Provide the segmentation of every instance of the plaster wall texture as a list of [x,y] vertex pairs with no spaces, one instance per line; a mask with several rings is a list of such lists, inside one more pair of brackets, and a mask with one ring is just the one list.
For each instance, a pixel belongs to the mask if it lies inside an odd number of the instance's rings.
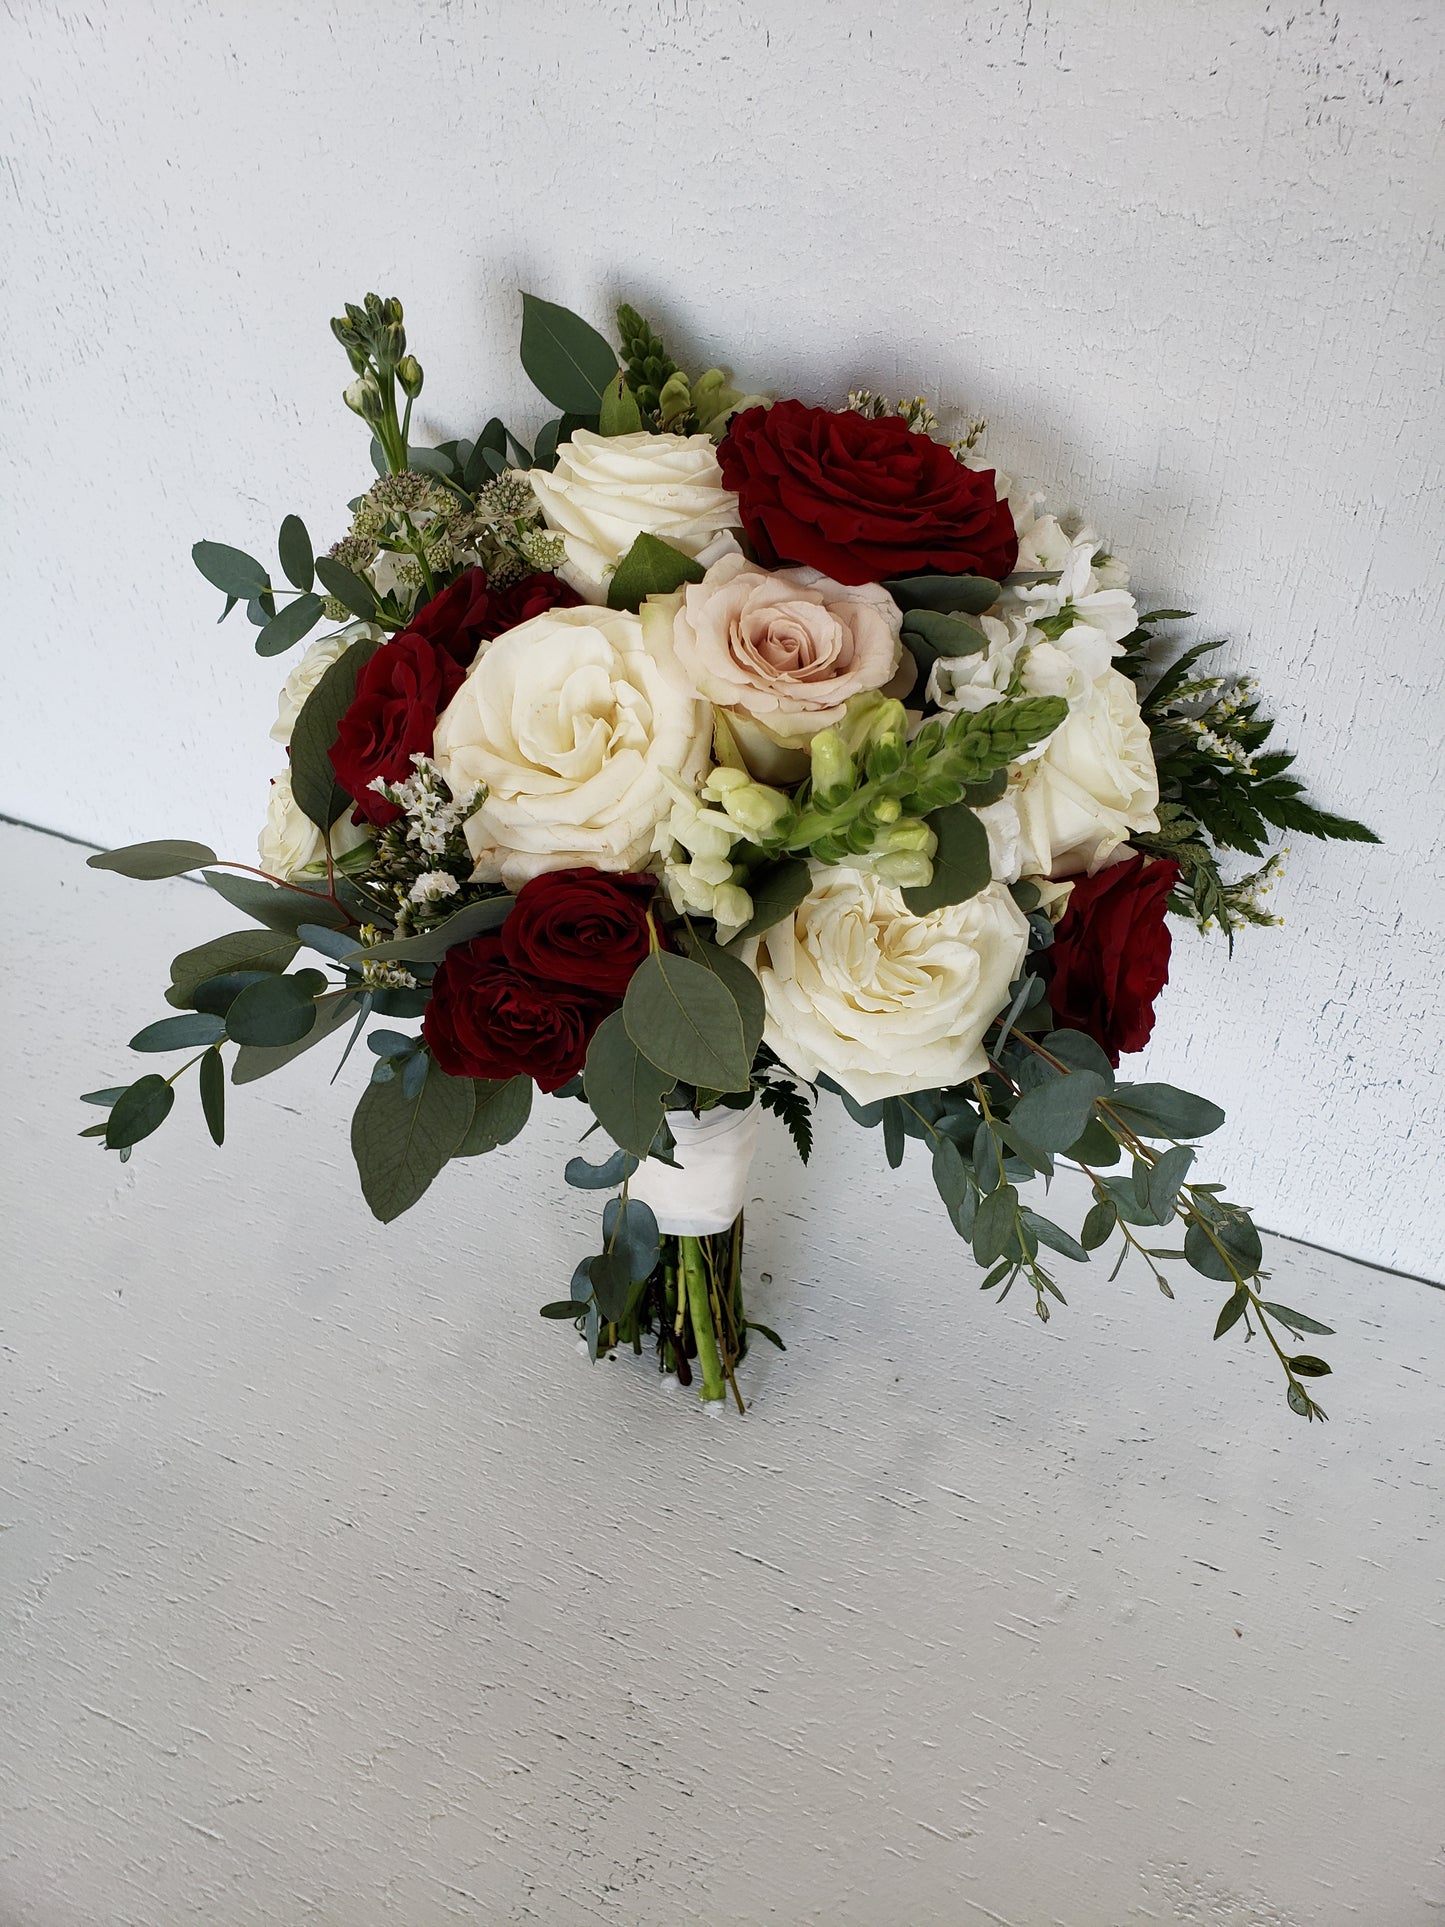
[[0,825],[0,864],[19,888],[1,989],[0,1201],[13,1265],[0,1298],[0,1921],[7,1927],[524,1927],[964,1927],[1431,1927],[1443,1911],[1445,1292],[1271,1238],[1272,1292],[1333,1324],[1327,1427],[1295,1420],[1260,1345],[1209,1341],[1221,1290],[1183,1281],[1171,1306],[1140,1273],[1076,1275],[1046,1329],[1018,1298],[989,1306],[915,1156],[890,1175],[829,1105],[809,1186],[770,1119],[747,1199],[749,1302],[790,1348],[758,1347],[741,1370],[749,1413],[710,1419],[643,1359],[589,1365],[536,1311],[592,1241],[595,1205],[560,1182],[585,1121],[577,1106],[549,1102],[516,1145],[446,1173],[411,1215],[377,1228],[357,1201],[345,1121],[366,1072],[354,1059],[330,1093],[322,1050],[234,1097],[224,1150],[209,1144],[190,1088],[163,1133],[123,1166],[78,1139],[75,1094],[120,1069],[119,1041],[159,1007],[139,985],[217,927],[209,892],[97,875],[72,845]]

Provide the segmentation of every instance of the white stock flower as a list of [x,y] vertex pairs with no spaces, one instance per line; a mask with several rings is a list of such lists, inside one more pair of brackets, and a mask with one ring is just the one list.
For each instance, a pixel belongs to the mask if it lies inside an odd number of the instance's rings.
[[706,764],[711,714],[684,678],[672,653],[670,624],[644,626],[638,615],[587,605],[548,611],[486,643],[436,728],[435,762],[455,796],[485,785],[485,799],[464,824],[478,879],[515,886],[547,870],[584,866],[619,872],[648,867],[656,828],[673,804],[662,772],[675,772],[684,785],[697,783]]
[[[938,658],[932,666],[927,686],[927,697],[944,712],[976,711],[1010,696],[1063,696],[1074,709],[1088,702],[1095,681],[1110,668],[1111,650],[1097,629],[1077,624],[1054,643],[1016,614],[1002,617],[984,616],[979,621],[987,640],[984,648],[968,656]],[[1030,755],[1043,753],[1039,746]]]
[[376,625],[365,621],[358,621],[312,642],[287,676],[279,695],[277,719],[270,732],[272,740],[284,746],[289,745],[301,708],[332,664],[356,641],[361,639],[384,640],[386,632]]
[[1072,537],[1066,534],[1055,517],[1040,514],[1021,532],[1016,572],[1058,572],[1058,582],[1006,585],[1000,604],[1004,609],[1022,614],[1030,623],[1050,622],[1066,611],[1076,625],[1095,630],[1105,639],[1110,657],[1119,653],[1118,645],[1137,625],[1137,607],[1127,589],[1128,569],[1112,557],[1095,565],[1103,547],[1097,533],[1086,527]]
[[[270,874],[286,879],[293,878],[303,871],[322,872],[325,866],[325,845],[321,833],[294,800],[289,769],[272,780],[265,822],[258,841],[260,866]],[[352,823],[349,809],[332,827],[330,836],[333,859],[338,860],[370,841],[371,829]]]
[[739,525],[737,497],[724,488],[716,448],[709,435],[655,435],[645,431],[609,437],[581,428],[559,450],[553,471],[533,469],[527,473],[548,527],[563,536],[567,559],[557,572],[587,603],[604,603],[608,579],[640,533],[653,534],[707,566],[738,547],[732,533]]
[[1007,1001],[1008,989],[1024,959],[1028,924],[1004,886],[994,883],[972,898],[921,917],[909,913],[900,890],[876,877],[844,866],[813,866],[813,890],[796,911],[742,950],[763,985],[766,1016],[763,1040],[790,1070],[809,1081],[824,1072],[860,1104],[960,1082],[986,1069],[983,1034]]

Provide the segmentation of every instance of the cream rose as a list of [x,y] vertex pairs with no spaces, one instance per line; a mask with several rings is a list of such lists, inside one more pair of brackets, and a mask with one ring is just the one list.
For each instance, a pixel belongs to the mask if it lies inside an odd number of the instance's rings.
[[270,732],[272,740],[284,746],[289,745],[301,709],[326,672],[354,641],[362,639],[385,640],[386,632],[378,626],[365,621],[358,621],[312,642],[286,678],[279,695],[277,719]]
[[455,796],[465,796],[481,783],[488,794],[464,826],[479,880],[500,880],[512,888],[545,871],[582,865],[617,872],[649,867],[655,830],[672,806],[664,770],[695,786],[707,762],[711,716],[678,668],[667,627],[644,627],[636,614],[583,606],[549,611],[487,643],[436,727],[435,760]]
[[1062,877],[1094,873],[1104,866],[1132,833],[1157,830],[1158,779],[1148,729],[1141,716],[1133,682],[1111,668],[1093,684],[1087,700],[1074,709],[1047,742],[1041,757],[1019,764],[1006,797],[995,809],[1012,805],[1018,818],[1017,873]]
[[654,435],[646,431],[610,437],[580,428],[559,450],[553,471],[534,469],[527,474],[548,527],[563,536],[567,559],[558,572],[588,603],[604,603],[608,579],[640,533],[653,534],[706,565],[738,547],[732,533],[739,525],[737,497],[723,487],[715,446],[709,435]]
[[[262,869],[287,880],[306,870],[325,871],[325,844],[321,832],[296,803],[292,791],[289,769],[273,779],[265,822],[257,844]],[[349,809],[332,827],[330,836],[333,859],[338,860],[370,841],[370,828],[352,823]]]
[[909,912],[900,891],[876,877],[847,867],[814,865],[812,890],[794,914],[742,949],[762,983],[766,1015],[764,1041],[790,1070],[809,1081],[824,1072],[860,1104],[959,1082],[986,1068],[982,1036],[1002,1008],[1026,953],[1029,926],[1004,886],[992,884],[973,898],[920,917]]

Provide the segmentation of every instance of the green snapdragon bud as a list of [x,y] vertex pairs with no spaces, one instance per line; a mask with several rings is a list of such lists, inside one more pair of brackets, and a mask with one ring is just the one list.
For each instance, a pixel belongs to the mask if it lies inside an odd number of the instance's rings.
[[408,354],[403,357],[397,366],[397,376],[404,393],[408,399],[413,400],[420,394],[423,384],[423,371],[419,363],[413,355]]
[[810,748],[811,778],[815,800],[825,808],[836,807],[852,793],[856,780],[855,765],[837,729],[829,728],[821,731],[812,738]]
[[937,835],[927,822],[915,819],[904,819],[891,824],[880,833],[874,844],[874,854],[922,854],[931,857],[937,849]]
[[902,852],[873,857],[872,868],[880,878],[899,889],[921,888],[930,883],[933,877],[933,863],[931,857],[920,852]]
[[659,392],[658,405],[659,416],[664,426],[688,413],[692,406],[689,378],[680,370],[675,370],[665,381]]

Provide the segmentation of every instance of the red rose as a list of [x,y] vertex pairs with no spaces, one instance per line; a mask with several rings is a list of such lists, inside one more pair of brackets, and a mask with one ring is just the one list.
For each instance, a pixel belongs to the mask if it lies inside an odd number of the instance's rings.
[[436,719],[464,679],[465,670],[450,654],[414,629],[403,631],[377,649],[359,673],[355,697],[342,718],[329,756],[338,780],[356,802],[356,816],[383,826],[401,816],[398,807],[368,788],[375,777],[401,783],[413,774],[412,752],[433,753]]
[[556,1091],[583,1068],[590,1038],[604,1017],[616,1007],[617,999],[539,981],[509,963],[500,935],[487,935],[449,950],[438,968],[423,1021],[423,1035],[442,1071],[454,1076],[500,1079],[526,1074],[544,1091]]
[[516,968],[544,981],[620,1000],[635,969],[648,956],[650,945],[648,914],[657,886],[651,876],[602,874],[591,867],[547,872],[524,883],[500,933],[505,955]]
[[1166,900],[1179,875],[1179,866],[1171,860],[1151,860],[1136,852],[1126,860],[1076,881],[1048,954],[1052,964],[1048,995],[1059,1027],[1080,1031],[1097,1041],[1117,1067],[1121,1053],[1141,1050],[1153,1030],[1155,1000],[1168,978],[1171,938],[1166,923]]
[[871,419],[851,411],[835,412],[789,400],[746,410],[734,419],[717,453],[726,486],[738,494],[742,523],[757,555],[766,566],[793,563],[815,567],[841,583],[854,584],[932,570],[955,574],[975,573],[1001,580],[1016,564],[1018,545],[1011,510],[996,498],[994,473],[965,469],[943,445],[910,430],[900,416]]
[[467,570],[416,613],[406,633],[418,633],[452,657],[464,670],[470,667],[482,643],[550,608],[575,606],[581,599],[554,574],[533,572],[499,590],[490,587],[484,569],[476,567]]

